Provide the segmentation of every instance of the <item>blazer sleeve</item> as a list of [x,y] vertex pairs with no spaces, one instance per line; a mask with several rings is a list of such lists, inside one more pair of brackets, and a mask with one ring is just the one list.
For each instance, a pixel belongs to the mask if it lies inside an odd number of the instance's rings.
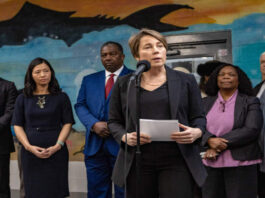
[[200,128],[202,132],[202,136],[205,132],[206,120],[205,115],[202,104],[201,94],[195,79],[194,76],[190,76],[189,97],[189,123],[190,123],[192,127],[199,128]]
[[[247,105],[247,112],[245,117],[243,126],[239,128],[236,128],[221,137],[227,139],[228,141],[228,149],[230,148],[234,148],[242,146],[256,140],[260,134],[263,123],[263,116],[260,107],[260,103],[258,98],[252,97],[248,100]],[[235,120],[237,119],[236,117]]]
[[99,122],[99,120],[94,116],[92,114],[89,110],[89,108],[86,103],[86,98],[90,96],[88,94],[86,91],[86,81],[84,77],[83,79],[80,90],[77,98],[77,102],[74,107],[75,107],[75,111],[78,117],[82,124],[86,127],[88,133],[90,131],[93,125],[97,122]]
[[108,125],[109,128],[111,133],[116,141],[120,144],[123,142],[121,142],[122,136],[126,133],[125,124],[125,116],[122,110],[122,104],[123,104],[127,101],[122,101],[121,96],[123,94],[127,94],[127,91],[122,93],[120,85],[120,80],[118,77],[118,79],[114,86],[111,97],[110,102],[109,108]]
[[203,136],[202,137],[201,146],[202,144],[202,146],[207,148],[208,146],[208,139],[214,137],[215,137],[217,136],[213,134],[206,130]]
[[[214,103],[215,103],[216,99],[217,98],[210,97],[208,96],[202,99],[202,104],[204,108],[204,111],[207,113],[211,108]],[[207,143],[209,138],[215,137],[217,136],[213,134],[206,129],[205,128],[205,132],[203,136],[202,137],[201,146],[205,147],[203,148],[208,148],[208,143]]]
[[[7,86],[6,99],[6,103],[4,113],[1,117],[0,115],[0,129],[5,127],[6,126],[10,125],[11,119],[12,119],[12,115],[14,110],[14,105],[16,100],[17,94],[17,90],[14,84],[15,83],[8,83]],[[1,97],[3,97],[2,95]]]

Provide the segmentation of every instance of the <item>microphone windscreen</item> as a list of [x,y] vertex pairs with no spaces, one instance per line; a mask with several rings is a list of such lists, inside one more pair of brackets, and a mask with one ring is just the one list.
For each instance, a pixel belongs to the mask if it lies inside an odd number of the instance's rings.
[[149,70],[151,67],[150,62],[146,60],[142,60],[138,62],[136,67],[138,68],[139,66],[144,65],[145,65],[145,71],[144,72]]

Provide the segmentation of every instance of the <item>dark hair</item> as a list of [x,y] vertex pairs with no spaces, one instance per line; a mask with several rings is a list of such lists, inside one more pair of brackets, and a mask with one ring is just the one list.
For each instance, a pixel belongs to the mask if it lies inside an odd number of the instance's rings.
[[201,76],[199,84],[200,91],[201,89],[204,93],[206,88],[206,83],[207,83],[205,79],[206,79],[205,76],[210,76],[213,71],[218,67],[224,64],[228,64],[217,60],[210,60],[212,61],[208,61],[204,63],[199,64],[197,68],[197,73]]
[[228,64],[217,60],[210,60],[212,61],[208,61],[204,63],[199,64],[197,68],[197,73],[201,76],[210,76],[213,71],[218,67],[221,65],[226,64]]
[[29,97],[33,96],[33,92],[34,92],[36,88],[36,84],[32,76],[32,74],[34,67],[40,64],[44,63],[50,68],[51,72],[51,79],[48,86],[48,89],[51,94],[56,94],[62,91],[57,80],[55,76],[55,73],[50,63],[46,60],[42,58],[38,57],[31,61],[31,62],[28,67],[25,77],[24,82],[24,88],[23,92],[25,96]]
[[112,41],[108,41],[106,42],[101,46],[100,51],[102,51],[103,47],[107,46],[108,45],[115,45],[122,54],[123,54],[123,49],[122,45],[116,42]]
[[236,71],[238,75],[238,83],[239,81],[238,89],[239,93],[242,93],[251,96],[253,95],[252,86],[251,82],[245,72],[237,66],[228,63],[224,63],[224,64],[215,69],[211,75],[206,85],[206,91],[205,89],[206,94],[210,96],[214,96],[218,94],[219,88],[217,84],[217,78],[220,71],[222,69],[227,66],[229,66],[233,67]]
[[200,90],[204,92],[205,92],[206,86],[206,81],[205,83],[206,79],[205,81],[205,76],[202,76],[200,79],[199,86]]

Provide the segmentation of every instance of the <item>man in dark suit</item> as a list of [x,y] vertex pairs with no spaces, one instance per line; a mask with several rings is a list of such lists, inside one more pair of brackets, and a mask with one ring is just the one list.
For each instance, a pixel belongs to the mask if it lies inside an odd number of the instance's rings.
[[259,84],[255,86],[254,90],[254,94],[258,96],[256,97],[259,97],[260,98],[262,94],[265,89],[265,82],[264,84],[265,78],[265,52],[263,52],[260,56],[260,71],[262,76],[262,80]]
[[10,153],[15,151],[10,125],[10,120],[11,122],[12,115],[14,108],[14,104],[16,99],[17,93],[16,87],[15,87],[14,83],[5,80],[1,78],[0,79],[0,197],[3,198],[10,198],[10,188],[9,184],[10,168],[9,169],[10,163]]
[[[107,125],[109,106],[109,101],[112,90],[112,87],[118,77],[133,72],[123,65],[124,57],[122,46],[118,43],[110,41],[103,44],[101,48],[101,60],[105,70],[84,77],[79,93],[75,107],[76,113],[80,120],[86,128],[86,137],[85,150],[84,150],[87,173],[88,198],[110,198],[112,193],[112,186],[111,177],[113,168],[119,148],[118,144],[115,141],[109,131]],[[115,198],[124,198],[123,189],[115,186]]]
[[[257,85],[256,85],[254,89],[254,93],[260,100],[261,104],[261,108],[263,112],[263,117],[265,114],[265,91],[264,93],[265,87],[265,52],[263,52],[260,57],[260,69],[262,77],[262,81]],[[265,181],[265,159],[263,155],[263,159],[262,162],[259,166],[258,175],[258,194],[259,198],[265,198],[265,187],[264,189]],[[259,143],[260,143],[261,148],[264,148],[264,136],[265,128],[264,125],[261,134]],[[262,150],[264,154],[264,149],[262,149]]]

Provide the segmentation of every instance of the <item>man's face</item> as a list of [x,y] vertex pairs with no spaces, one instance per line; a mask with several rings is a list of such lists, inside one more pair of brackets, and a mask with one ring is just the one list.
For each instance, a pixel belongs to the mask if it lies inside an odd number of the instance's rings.
[[119,51],[118,47],[114,44],[109,44],[105,46],[104,46],[101,51],[101,59],[102,63],[106,70],[112,73],[116,71],[123,65],[124,57],[124,56],[121,51]]
[[263,76],[264,74],[265,76],[265,54],[262,54],[260,57],[260,70]]

